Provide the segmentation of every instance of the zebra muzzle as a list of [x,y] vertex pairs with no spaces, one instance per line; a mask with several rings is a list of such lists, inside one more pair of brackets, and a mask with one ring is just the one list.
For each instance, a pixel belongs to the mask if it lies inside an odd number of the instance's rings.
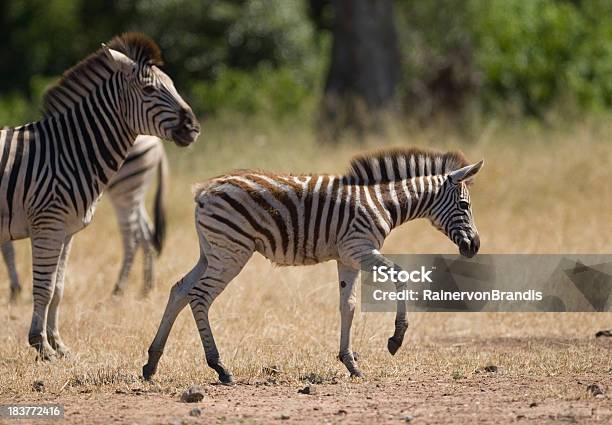
[[200,125],[192,111],[184,109],[179,112],[179,122],[172,132],[172,137],[175,143],[180,146],[186,146],[194,142],[198,137],[200,133]]
[[465,257],[470,258],[474,257],[478,253],[480,246],[480,239],[478,233],[471,239],[463,239],[459,244],[459,250],[461,255]]

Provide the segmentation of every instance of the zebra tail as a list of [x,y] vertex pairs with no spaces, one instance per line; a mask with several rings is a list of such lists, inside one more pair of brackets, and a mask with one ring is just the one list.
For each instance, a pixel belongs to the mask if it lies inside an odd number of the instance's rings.
[[158,183],[155,195],[154,204],[154,225],[153,244],[158,256],[161,254],[165,240],[166,232],[166,217],[165,202],[166,188],[168,177],[168,166],[165,151],[162,150],[162,157],[158,165]]

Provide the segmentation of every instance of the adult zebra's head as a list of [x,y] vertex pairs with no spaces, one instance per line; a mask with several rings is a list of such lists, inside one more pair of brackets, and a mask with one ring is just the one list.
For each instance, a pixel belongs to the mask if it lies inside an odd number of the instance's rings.
[[139,33],[126,33],[111,40],[107,45],[103,43],[102,48],[108,63],[121,78],[124,83],[119,97],[123,107],[127,124],[135,134],[153,135],[174,141],[177,145],[186,146],[194,142],[200,134],[200,126],[190,106],[184,101],[175,88],[172,80],[158,66],[162,65],[161,52],[157,45],[148,37]]
[[441,231],[458,246],[461,255],[470,258],[477,254],[480,246],[480,237],[474,222],[468,186],[475,175],[481,168],[485,161],[480,162],[452,171],[445,175],[443,183],[438,192],[430,211],[429,217],[433,225]]

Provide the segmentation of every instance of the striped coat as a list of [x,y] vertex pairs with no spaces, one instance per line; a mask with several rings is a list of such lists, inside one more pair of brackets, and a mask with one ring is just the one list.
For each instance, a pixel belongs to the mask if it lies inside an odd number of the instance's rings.
[[[338,266],[342,326],[339,357],[352,375],[362,376],[355,362],[350,343],[350,331],[356,299],[356,282],[361,268],[370,270],[373,265],[394,265],[379,252],[385,239],[394,228],[411,219],[426,218],[448,236],[465,256],[474,256],[479,249],[480,239],[473,220],[467,184],[482,166],[482,162],[470,165],[459,151],[442,153],[417,149],[387,150],[354,158],[349,171],[343,175],[282,175],[253,171],[240,171],[212,179],[196,188],[196,225],[200,241],[201,257],[193,270],[174,286],[158,332],[149,350],[149,361],[142,371],[146,379],[155,371],[175,316],[186,304],[190,304],[199,329],[208,364],[217,371],[222,382],[231,382],[232,376],[220,360],[208,319],[208,310],[214,300],[240,271],[255,251],[279,265],[306,265],[335,259]],[[398,303],[394,335],[389,339],[388,348],[393,355],[401,346],[407,326],[405,304]]]
[[[142,246],[144,255],[144,279],[143,294],[147,294],[153,287],[153,257],[155,253],[160,253],[163,247],[165,232],[164,192],[167,185],[167,161],[162,142],[159,138],[151,136],[139,136],[125,161],[110,181],[105,191],[114,206],[123,241],[123,260],[113,294],[118,295],[123,293],[137,249]],[[15,255],[12,242],[5,242],[1,247],[4,260],[8,270],[10,285],[10,301],[14,302],[18,297],[22,289],[20,284],[15,262]],[[154,202],[155,226],[151,225],[145,206],[146,195],[155,175],[159,178]]]

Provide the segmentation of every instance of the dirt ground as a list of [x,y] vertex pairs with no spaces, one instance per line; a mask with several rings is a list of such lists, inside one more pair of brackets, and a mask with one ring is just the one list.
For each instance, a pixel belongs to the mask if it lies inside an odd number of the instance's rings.
[[[342,374],[329,378],[314,374],[296,380],[285,374],[281,368],[272,368],[264,378],[238,379],[235,386],[223,386],[210,380],[198,383],[205,397],[198,403],[181,402],[182,389],[173,390],[155,381],[148,383],[137,378],[122,384],[90,388],[63,394],[64,388],[36,391],[13,397],[3,397],[3,403],[62,403],[65,407],[65,419],[60,423],[83,424],[127,423],[132,424],[250,423],[408,423],[423,424],[520,423],[581,423],[612,424],[612,403],[609,395],[612,390],[612,337],[587,340],[538,339],[534,340],[508,338],[462,344],[444,340],[441,352],[455,351],[458,357],[485,350],[491,345],[511,358],[529,350],[539,351],[544,345],[553,346],[553,357],[565,351],[587,352],[599,361],[592,365],[593,372],[553,371],[550,364],[541,363],[542,373],[533,372],[519,373],[509,367],[487,364],[468,372],[454,371],[450,374],[436,370],[416,370],[408,376],[381,378],[350,379]],[[598,396],[591,388],[594,383],[604,392]],[[312,394],[300,393],[307,386]]]
[[[436,378],[413,380],[409,378],[390,382],[384,380],[316,385],[314,395],[299,394],[300,385],[238,384],[232,387],[211,384],[202,386],[205,396],[200,403],[180,403],[180,394],[158,394],[154,390],[138,389],[112,394],[87,394],[40,398],[45,401],[65,404],[66,413],[64,423],[81,424],[131,423],[136,424],[243,423],[398,423],[432,424],[509,423],[587,423],[608,424],[612,422],[612,404],[608,397],[599,398],[587,396],[586,384],[597,378],[590,376],[577,376],[570,378],[508,378],[487,372],[469,379]],[[553,387],[566,395],[550,396],[549,387]],[[192,416],[194,407],[202,411],[199,416]],[[33,400],[17,398],[15,402]]]

